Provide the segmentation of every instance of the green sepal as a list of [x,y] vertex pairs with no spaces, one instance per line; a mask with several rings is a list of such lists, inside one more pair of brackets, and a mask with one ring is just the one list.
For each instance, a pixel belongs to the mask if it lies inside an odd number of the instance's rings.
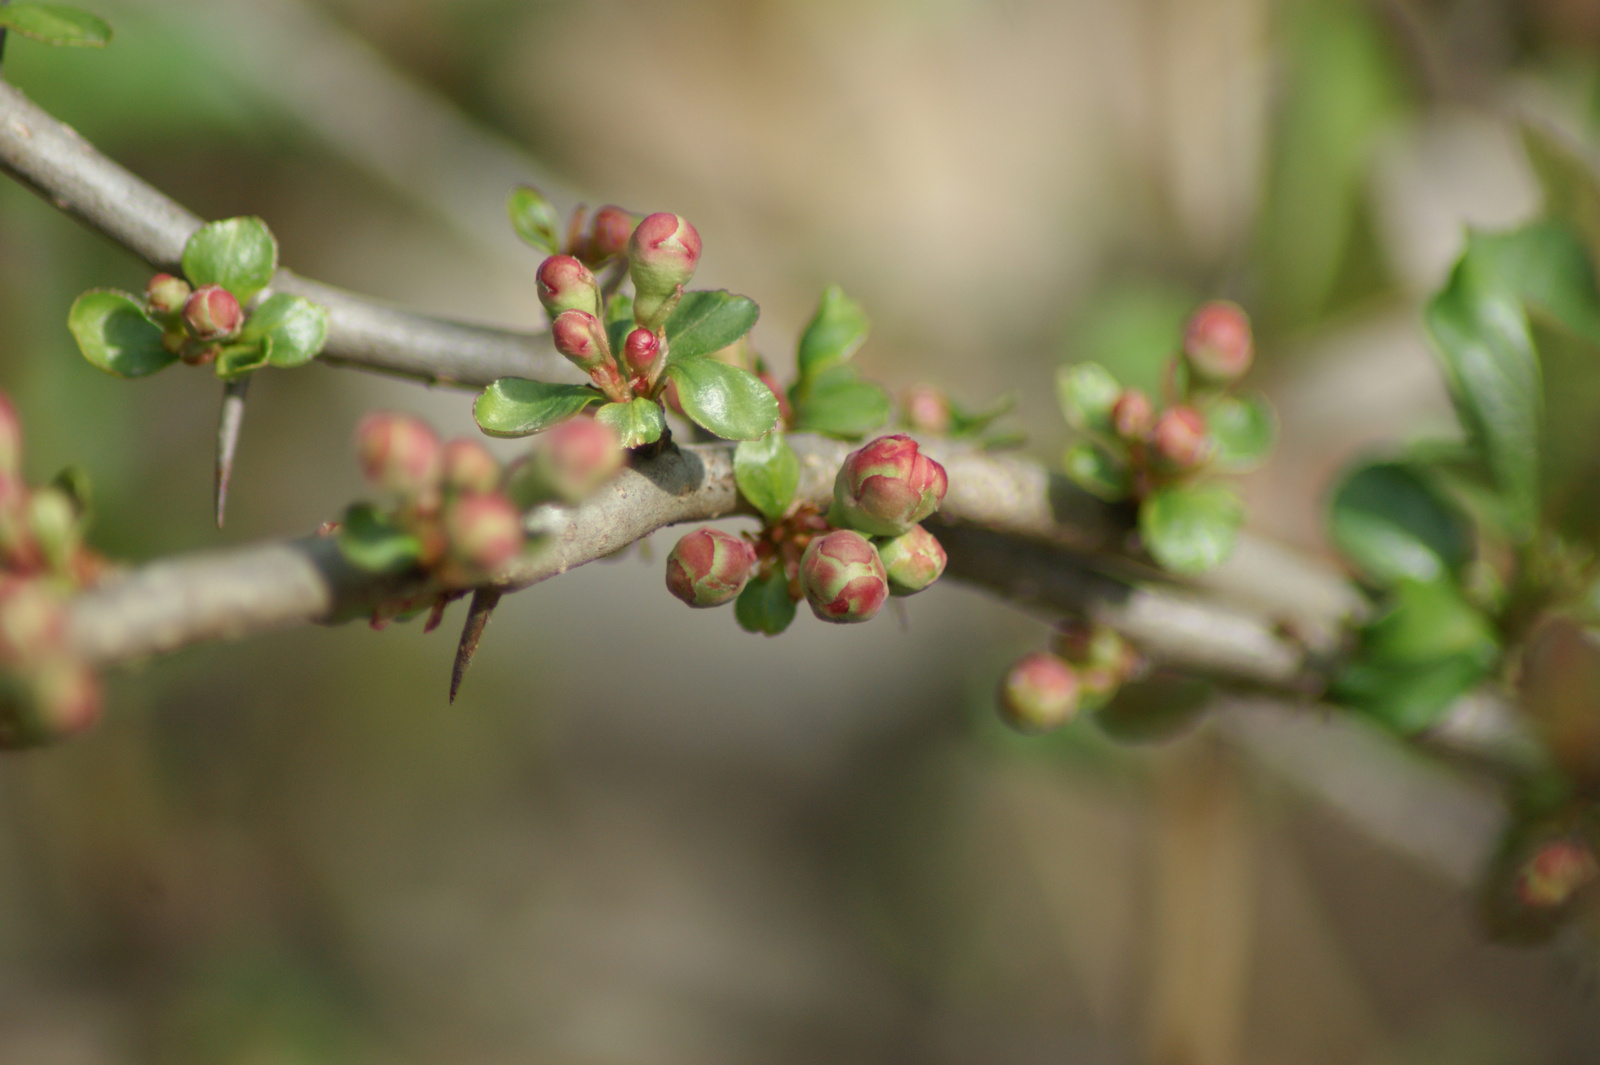
[[271,357],[272,341],[269,337],[253,342],[236,342],[225,345],[213,364],[215,375],[219,380],[228,381],[240,379],[267,365]]
[[272,366],[285,369],[301,366],[315,358],[325,344],[329,326],[329,314],[325,308],[305,298],[285,293],[275,293],[250,313],[240,337],[244,341],[270,341],[268,360]]
[[774,521],[782,517],[793,500],[799,484],[800,466],[798,457],[779,430],[775,430],[759,440],[740,442],[735,450],[734,459],[735,480],[742,495],[767,518]]
[[668,345],[668,361],[673,362],[696,359],[727,347],[751,331],[759,316],[759,306],[747,297],[732,294],[724,290],[708,291],[686,291],[665,324],[665,334]]
[[243,305],[269,285],[276,270],[278,251],[276,240],[264,222],[257,217],[241,217],[208,223],[189,238],[182,254],[182,269],[194,288],[215,284],[227,289]]
[[1069,425],[1078,430],[1109,435],[1113,433],[1111,411],[1122,392],[1122,387],[1111,373],[1097,363],[1091,361],[1062,366],[1057,373],[1057,394],[1062,413]]
[[522,240],[547,256],[560,253],[559,218],[553,205],[533,186],[517,186],[507,199],[507,212],[514,230]]
[[1205,411],[1208,430],[1216,446],[1211,460],[1220,470],[1241,471],[1258,466],[1269,454],[1276,440],[1277,428],[1275,413],[1264,397],[1254,394],[1241,396],[1223,395]]
[[836,364],[800,379],[790,390],[789,396],[794,415],[794,428],[847,440],[859,439],[886,424],[890,416],[891,400],[887,393],[877,385],[861,380],[857,368],[847,364]]
[[1098,445],[1081,441],[1069,448],[1064,457],[1064,471],[1072,481],[1090,493],[1109,502],[1117,502],[1128,498],[1131,493],[1131,484],[1126,466]]
[[421,555],[422,545],[416,536],[397,527],[384,515],[368,503],[356,503],[347,508],[336,537],[336,544],[341,554],[354,566],[366,572],[378,574],[400,572],[414,566]]
[[796,617],[797,605],[790,597],[788,581],[781,566],[777,566],[767,577],[754,577],[745,586],[735,602],[735,620],[744,631],[774,636],[786,630]]
[[860,304],[846,296],[840,286],[832,285],[824,291],[817,310],[801,335],[797,353],[798,371],[802,379],[830,368],[848,362],[864,343],[870,330],[870,322]]
[[526,436],[549,428],[578,414],[591,404],[605,402],[605,397],[591,386],[560,383],[550,383],[512,377],[495,380],[474,401],[473,416],[482,431],[491,436],[506,437]]
[[653,400],[640,397],[629,402],[617,403],[607,403],[598,408],[595,415],[596,420],[612,428],[625,448],[635,448],[658,441],[665,428],[664,412],[659,404]]
[[676,385],[680,404],[689,418],[717,436],[734,440],[757,440],[776,427],[780,412],[777,399],[767,385],[748,371],[703,356],[685,360],[672,359],[666,367],[666,375]]
[[1467,516],[1426,477],[1422,471],[1402,462],[1380,462],[1360,467],[1349,473],[1334,494],[1329,511],[1329,531],[1331,540],[1367,579],[1383,587],[1405,580],[1432,581],[1459,573],[1474,554],[1473,528]]
[[1156,491],[1142,502],[1139,513],[1139,527],[1146,550],[1164,568],[1182,575],[1195,575],[1214,569],[1230,556],[1244,518],[1244,508],[1237,495],[1229,488],[1216,484],[1173,485]]
[[8,30],[28,38],[55,46],[80,47],[104,47],[109,43],[112,33],[111,27],[103,19],[84,11],[64,5],[18,1],[0,7],[0,31]]
[[146,376],[165,368],[179,358],[162,345],[162,329],[146,315],[143,304],[128,294],[112,290],[93,290],[80,295],[69,310],[68,325],[84,357],[97,368],[119,377],[132,378]]
[[58,471],[49,484],[62,491],[71,501],[79,520],[79,528],[80,532],[92,522],[94,510],[92,482],[89,474],[83,466],[78,464],[71,464]]

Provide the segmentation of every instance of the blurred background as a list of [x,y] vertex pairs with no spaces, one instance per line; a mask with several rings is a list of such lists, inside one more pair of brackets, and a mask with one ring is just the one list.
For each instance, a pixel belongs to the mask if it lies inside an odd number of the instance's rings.
[[[1004,665],[1046,640],[1046,625],[948,582],[859,630],[801,621],[778,641],[743,635],[727,612],[689,612],[660,589],[666,535],[504,602],[455,707],[445,697],[461,607],[430,637],[416,625],[303,630],[180,654],[112,679],[108,720],[86,741],[0,762],[0,1063],[564,1063],[598,1065],[747,1062],[1485,1065],[1595,1061],[1600,1046],[1592,952],[1493,948],[1477,931],[1469,875],[1499,816],[1491,792],[1311,712],[1224,710],[1167,742],[1115,743],[1089,721],[1043,741],[1010,737],[993,719],[991,692]],[[295,270],[425,311],[535,328],[534,253],[516,243],[503,213],[510,185],[532,180],[558,199],[686,214],[706,241],[699,281],[758,299],[757,348],[782,368],[823,286],[840,282],[875,318],[861,366],[894,390],[927,380],[976,405],[1011,394],[1035,455],[1057,456],[1066,434],[1050,398],[1054,366],[1082,356],[1148,375],[1198,299],[1227,295],[1256,315],[1262,385],[1278,403],[1286,444],[1247,485],[1256,527],[1316,552],[1327,482],[1352,455],[1450,423],[1417,315],[1472,226],[1509,226],[1539,211],[1539,193],[1509,114],[1529,111],[1593,143],[1600,118],[1600,4],[1570,0],[81,0],[116,26],[103,54],[7,42],[4,75],[108,152],[203,216],[263,215]],[[471,434],[470,396],[327,367],[261,374],[251,394],[226,532],[209,523],[216,381],[182,368],[136,383],[102,377],[79,357],[63,324],[72,297],[94,285],[140,290],[149,270],[9,182],[0,182],[0,382],[24,414],[33,479],[81,461],[98,487],[97,545],[124,560],[309,532],[363,492],[348,440],[361,413],[384,406],[425,414],[446,433]]]

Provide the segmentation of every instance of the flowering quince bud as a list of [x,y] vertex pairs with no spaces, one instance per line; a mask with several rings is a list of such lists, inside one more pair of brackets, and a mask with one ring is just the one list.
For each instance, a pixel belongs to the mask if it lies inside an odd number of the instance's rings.
[[845,528],[815,538],[808,545],[801,559],[799,572],[801,587],[815,615],[822,620],[838,623],[864,622],[875,616],[888,596],[888,580],[883,563],[873,545],[859,533]]
[[506,497],[497,492],[464,492],[449,502],[444,514],[444,527],[450,557],[472,569],[485,572],[497,569],[522,551],[524,536],[520,513]]
[[619,438],[611,428],[591,418],[577,417],[561,423],[540,435],[529,454],[513,465],[506,478],[509,494],[518,502],[528,506],[554,498],[575,504],[592,494],[619,471],[625,457]]
[[146,287],[146,301],[151,312],[161,315],[175,315],[183,309],[192,292],[191,286],[182,279],[166,273],[158,273],[151,278]]
[[944,571],[947,561],[946,553],[935,537],[920,525],[916,525],[900,536],[880,542],[876,545],[888,579],[890,594],[899,597],[912,595],[931,585]]
[[1079,696],[1079,680],[1073,668],[1056,656],[1043,652],[1033,652],[1017,661],[1002,680],[999,695],[999,705],[1002,717],[1008,724],[1022,732],[1035,734],[1051,731],[1070,721],[1077,709]]
[[901,535],[936,511],[944,498],[949,483],[942,465],[921,454],[915,440],[901,434],[876,438],[847,457],[836,478],[833,507],[829,515],[829,522],[875,536],[892,537]]
[[29,531],[42,554],[57,570],[61,569],[80,542],[77,508],[70,498],[60,489],[45,486],[30,493],[27,505],[27,523]]
[[678,292],[693,276],[702,248],[700,236],[693,226],[679,216],[668,213],[655,213],[645,218],[634,230],[628,244],[629,267],[635,290],[635,318],[638,323],[653,328],[661,328],[675,303]]
[[1141,440],[1150,433],[1155,423],[1155,414],[1153,406],[1147,395],[1139,389],[1125,389],[1113,406],[1111,412],[1112,425],[1118,436],[1127,441]]
[[540,301],[553,321],[566,311],[579,310],[598,318],[602,312],[601,291],[593,273],[577,259],[568,255],[557,255],[546,258],[537,272],[537,290]]
[[552,337],[557,350],[581,369],[591,374],[610,361],[603,324],[593,315],[582,310],[568,310],[556,317],[552,325]]
[[702,527],[682,537],[668,556],[666,568],[666,586],[673,595],[692,607],[704,608],[722,605],[735,599],[746,583],[756,562],[754,547],[738,537],[709,527]]
[[658,337],[648,329],[641,327],[633,329],[627,336],[624,343],[624,360],[632,373],[642,376],[648,375],[654,367],[660,348]]
[[1577,840],[1559,839],[1546,842],[1527,860],[1518,873],[1515,886],[1518,899],[1525,905],[1538,908],[1555,908],[1568,902],[1574,894],[1591,883],[1600,872],[1600,865],[1591,849]]
[[191,334],[198,340],[207,341],[227,339],[237,334],[244,324],[244,314],[237,300],[232,293],[218,285],[207,285],[193,292],[183,306],[183,319]]
[[357,451],[362,468],[369,481],[382,488],[410,498],[420,497],[436,489],[442,472],[442,450],[437,436],[427,424],[413,417],[389,412],[375,412],[362,419],[356,430]]
[[1211,456],[1212,444],[1203,416],[1192,407],[1180,406],[1165,410],[1157,420],[1153,432],[1155,449],[1159,457],[1172,467],[1179,470],[1190,470],[1202,464]]
[[13,404],[5,394],[0,393],[0,475],[20,476],[22,444],[22,430],[20,420]]
[[614,205],[605,205],[596,212],[591,223],[586,252],[592,261],[600,262],[620,256],[627,252],[629,240],[634,228],[634,217],[628,212]]
[[904,397],[904,410],[906,421],[913,430],[942,435],[949,431],[952,421],[952,410],[948,397],[940,390],[930,385],[922,384],[911,387]]
[[441,452],[443,483],[448,490],[460,492],[468,491],[482,493],[492,492],[498,487],[501,475],[500,464],[483,445],[471,439],[454,439],[444,445]]
[[1243,376],[1250,367],[1253,357],[1253,340],[1248,316],[1238,305],[1227,301],[1211,301],[1201,306],[1189,320],[1184,341],[1184,351],[1191,369],[1203,380],[1219,383],[1231,382]]

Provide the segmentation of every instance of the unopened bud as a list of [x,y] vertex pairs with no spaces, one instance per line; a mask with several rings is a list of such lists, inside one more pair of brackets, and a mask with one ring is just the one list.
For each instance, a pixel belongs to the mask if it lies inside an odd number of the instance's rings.
[[1159,457],[1168,465],[1178,470],[1190,470],[1202,464],[1210,457],[1212,445],[1203,416],[1192,407],[1180,406],[1165,410],[1157,420],[1154,430],[1154,446]]
[[1203,380],[1218,383],[1232,382],[1243,376],[1250,367],[1253,357],[1253,340],[1248,316],[1238,305],[1227,301],[1211,301],[1201,306],[1189,320],[1184,339],[1184,353],[1193,372]]
[[590,261],[598,263],[626,254],[630,237],[634,228],[634,216],[621,208],[613,205],[605,205],[596,212],[591,223],[586,250]]
[[194,291],[183,306],[183,317],[188,330],[196,340],[213,341],[227,339],[237,334],[244,324],[244,313],[233,293],[218,285],[206,285]]
[[915,440],[901,434],[877,438],[847,457],[836,478],[833,507],[829,515],[829,522],[875,536],[900,536],[937,510],[949,485],[942,465],[922,454]]
[[594,315],[582,310],[568,310],[556,317],[552,325],[552,336],[556,350],[587,373],[592,374],[610,361],[604,326]]
[[645,218],[634,230],[628,244],[629,267],[635,290],[635,319],[641,325],[654,329],[660,328],[676,303],[681,290],[692,278],[701,253],[701,239],[694,227],[679,216],[668,213],[656,213]]
[[800,562],[800,584],[813,612],[819,619],[837,623],[863,622],[875,616],[888,596],[888,580],[883,563],[873,545],[859,533],[845,528],[815,538],[808,545]]
[[926,588],[939,578],[948,562],[946,553],[935,537],[920,525],[915,525],[908,532],[877,544],[878,553],[885,568],[891,594],[898,597],[909,596]]
[[556,255],[545,259],[537,272],[537,290],[540,301],[553,321],[566,311],[579,310],[597,318],[603,313],[600,288],[592,272],[577,259],[568,255]]
[[40,579],[11,579],[0,590],[0,659],[14,663],[34,662],[59,651],[65,638],[66,610],[61,597],[52,591]]
[[54,570],[61,571],[80,541],[80,523],[77,507],[65,492],[53,487],[43,487],[32,492],[28,499],[26,517],[28,528],[39,550]]
[[952,421],[952,409],[948,398],[944,392],[930,385],[923,384],[914,386],[906,393],[904,400],[904,411],[906,422],[913,430],[935,434],[943,434],[949,431]]
[[6,474],[14,478],[19,476],[21,471],[22,431],[20,420],[15,408],[8,396],[0,392],[0,474]]
[[633,330],[627,335],[624,344],[624,359],[630,371],[637,375],[648,375],[654,367],[660,348],[659,341],[655,334],[648,329],[640,327]]
[[1125,441],[1143,440],[1151,431],[1155,423],[1155,411],[1149,398],[1142,390],[1131,388],[1123,391],[1112,407],[1111,420],[1116,434]]
[[1025,656],[1014,664],[1003,679],[999,693],[999,707],[1003,720],[1017,730],[1031,734],[1047,732],[1066,724],[1076,714],[1079,698],[1079,680],[1073,668],[1055,656],[1044,652],[1035,652]]
[[591,495],[619,471],[625,457],[619,438],[611,428],[591,418],[578,417],[563,422],[538,436],[530,453],[513,465],[507,476],[507,492],[516,503],[525,507],[555,499],[576,504]]
[[191,286],[184,280],[169,274],[159,273],[151,278],[146,287],[146,301],[151,312],[162,315],[176,314],[183,309],[192,292]]
[[1547,909],[1561,906],[1600,875],[1600,867],[1592,850],[1577,840],[1560,839],[1546,842],[1526,861],[1518,873],[1515,888],[1519,900],[1527,906]]
[[444,526],[450,556],[462,565],[481,572],[496,570],[520,552],[525,541],[519,510],[499,492],[464,492],[450,501],[445,509]]
[[450,491],[486,493],[494,491],[499,485],[501,474],[500,464],[482,444],[470,439],[454,439],[444,444],[441,453],[443,484]]
[[668,557],[666,567],[666,586],[673,595],[691,607],[702,608],[722,605],[735,599],[746,583],[756,562],[753,546],[738,537],[709,527],[703,527],[681,537]]
[[376,412],[363,419],[356,429],[356,443],[359,459],[365,475],[375,485],[409,498],[417,498],[435,490],[439,482],[442,469],[441,445],[434,431],[425,423],[410,416],[387,412]]

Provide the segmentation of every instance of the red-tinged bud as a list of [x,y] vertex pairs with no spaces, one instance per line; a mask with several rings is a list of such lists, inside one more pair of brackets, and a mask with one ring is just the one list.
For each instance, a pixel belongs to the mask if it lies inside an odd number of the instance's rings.
[[624,345],[624,359],[630,371],[637,375],[648,376],[654,368],[660,348],[659,340],[654,333],[647,329],[640,327],[633,330],[627,335]]
[[605,205],[596,212],[591,223],[586,251],[591,261],[602,262],[626,254],[630,238],[634,228],[634,216],[621,208],[613,205]]
[[1213,445],[1203,416],[1192,407],[1180,406],[1165,410],[1157,420],[1153,433],[1155,451],[1165,464],[1177,470],[1193,469],[1203,464],[1210,456]]
[[738,537],[707,526],[682,536],[668,557],[666,567],[666,586],[673,595],[691,607],[704,608],[723,605],[737,597],[747,581],[756,562],[754,547]]
[[194,291],[183,306],[183,318],[189,332],[195,339],[208,342],[227,339],[237,334],[244,324],[244,313],[238,301],[230,291],[218,285],[206,285]]
[[1569,839],[1557,839],[1544,843],[1523,865],[1517,874],[1515,889],[1519,900],[1527,906],[1548,909],[1564,905],[1579,891],[1593,882],[1600,873],[1600,867],[1592,850],[1580,841]]
[[694,227],[679,216],[668,213],[656,213],[645,218],[634,230],[628,244],[629,267],[635,290],[635,319],[641,325],[654,329],[660,328],[676,303],[681,290],[692,278],[701,253],[701,239]]
[[181,311],[192,294],[191,286],[184,280],[169,274],[158,273],[147,283],[146,294],[147,305],[152,313],[160,315],[172,315]]
[[879,542],[876,546],[887,575],[891,595],[899,597],[908,596],[925,589],[940,577],[947,563],[946,553],[935,537],[919,524],[900,536]]
[[847,457],[837,476],[830,522],[874,536],[893,537],[903,534],[937,510],[946,493],[948,483],[945,470],[939,463],[921,454],[916,441],[902,434],[877,438]]
[[442,449],[437,436],[427,424],[410,416],[388,412],[376,412],[363,419],[356,429],[356,444],[360,463],[367,478],[375,485],[408,498],[420,498],[434,491],[438,486],[442,471]]
[[1035,734],[1051,731],[1069,722],[1077,711],[1080,692],[1079,678],[1073,668],[1055,656],[1044,652],[1035,652],[1025,656],[1015,663],[1003,679],[999,693],[999,710],[1006,723],[1021,732]]
[[552,321],[567,311],[579,310],[597,318],[603,313],[600,288],[592,272],[575,257],[567,255],[556,255],[545,259],[537,272],[537,289],[539,298]]
[[0,393],[0,474],[6,474],[14,477],[21,476],[22,430],[19,417],[13,404],[5,394]]
[[930,385],[920,384],[909,389],[904,398],[904,414],[907,423],[913,430],[935,434],[948,433],[952,423],[952,410],[950,402],[944,392]]
[[1232,382],[1243,376],[1249,369],[1253,359],[1253,340],[1248,316],[1238,305],[1227,301],[1211,301],[1201,306],[1189,320],[1184,341],[1184,351],[1191,369],[1202,380],[1218,383]]
[[1149,398],[1142,390],[1132,388],[1124,390],[1111,409],[1111,419],[1113,427],[1118,436],[1127,441],[1142,440],[1150,433],[1155,424],[1155,411]]
[[530,453],[512,466],[507,475],[507,491],[513,500],[524,507],[552,500],[577,503],[591,495],[614,476],[622,467],[625,457],[619,438],[611,428],[591,418],[579,417],[567,420],[538,436]]
[[552,335],[555,347],[564,356],[587,373],[592,374],[610,362],[604,326],[594,315],[582,310],[568,310],[556,317],[552,325]]
[[66,609],[62,598],[37,579],[10,580],[0,591],[0,658],[12,663],[29,663],[57,653],[62,647],[66,630]]
[[836,623],[853,623],[867,621],[876,615],[888,596],[888,580],[883,563],[873,545],[859,533],[845,528],[815,538],[808,545],[801,559],[799,575],[802,589],[814,613],[819,619]]
[[520,513],[506,497],[497,492],[465,492],[450,501],[445,509],[444,526],[450,558],[470,569],[485,573],[496,570],[517,555],[523,547],[524,537]]
[[452,491],[485,493],[494,491],[500,483],[501,473],[500,464],[486,448],[476,441],[464,438],[451,440],[444,445],[441,452],[443,482],[446,489]]

